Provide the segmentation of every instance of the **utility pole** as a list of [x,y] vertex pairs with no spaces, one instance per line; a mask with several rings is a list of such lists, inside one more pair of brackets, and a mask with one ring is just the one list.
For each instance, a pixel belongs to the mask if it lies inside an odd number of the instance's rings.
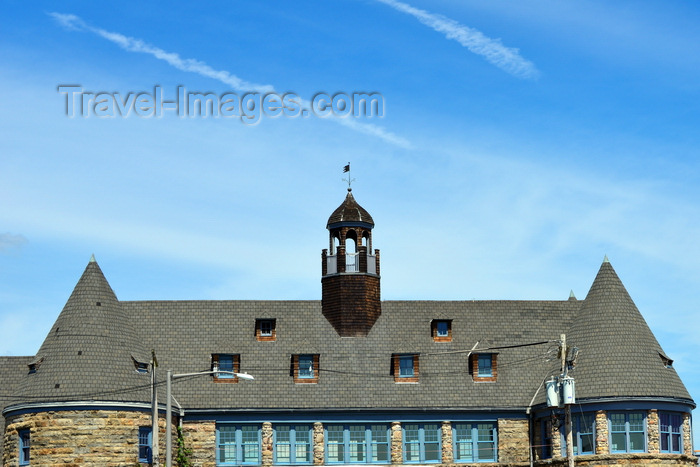
[[[574,467],[573,444],[571,410],[571,405],[564,401],[565,415],[566,450],[569,467]],[[568,365],[566,359],[568,350],[567,347],[565,333],[560,335],[561,343],[560,351],[561,353],[561,371],[562,379],[566,377],[568,372]]]
[[151,461],[153,466],[159,465],[159,449],[158,408],[157,385],[156,373],[156,369],[158,365],[154,350],[152,350],[151,372],[152,394],[152,423],[151,442],[152,446],[151,453]]

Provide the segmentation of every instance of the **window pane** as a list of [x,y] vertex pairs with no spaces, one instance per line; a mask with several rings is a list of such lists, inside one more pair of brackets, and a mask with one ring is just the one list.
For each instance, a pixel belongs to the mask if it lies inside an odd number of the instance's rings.
[[581,441],[581,446],[580,453],[592,453],[593,451],[593,435],[591,434],[580,435]]
[[611,426],[611,430],[615,432],[625,432],[626,428],[625,418],[625,414],[611,414],[610,416]]
[[629,427],[630,431],[644,431],[644,415],[640,413],[630,413],[629,416]]
[[680,453],[681,451],[681,439],[679,434],[673,434],[671,435],[672,447],[672,452],[675,452]]
[[384,425],[372,425],[371,427],[372,453],[372,462],[389,462],[389,457],[388,432],[388,427]]
[[307,463],[311,462],[310,431],[310,427],[306,425],[295,426],[295,463]]
[[351,425],[349,428],[350,450],[350,462],[364,462],[365,460],[366,431],[364,425]]
[[278,463],[287,463],[291,462],[290,427],[282,425],[282,426],[275,426],[275,435],[276,443],[275,450],[276,458]]
[[407,424],[404,428],[404,454],[407,462],[416,462],[420,461],[419,427],[418,425],[412,424]]
[[491,444],[479,443],[478,452],[478,458],[480,461],[489,460],[495,460],[495,447]]
[[414,376],[414,371],[413,356],[400,356],[399,365],[399,370],[400,377],[410,377]]
[[482,461],[487,460],[495,460],[495,440],[494,431],[495,433],[494,425],[489,423],[489,424],[477,424],[478,459]]
[[456,424],[454,432],[454,440],[456,444],[456,460],[469,462],[473,461],[473,450],[472,425],[462,424]]
[[630,446],[630,451],[635,451],[639,452],[644,451],[645,447],[644,437],[644,433],[633,432],[629,434]]
[[611,451],[616,452],[626,452],[627,450],[626,441],[626,437],[625,433],[611,433]]
[[418,425],[408,424],[404,426],[404,442],[418,442],[419,438],[419,429]]
[[[234,372],[233,355],[219,355],[219,370],[223,371]],[[219,378],[232,378],[235,376],[231,374],[220,373],[216,375]]]
[[444,337],[448,336],[448,323],[445,321],[438,321],[437,324],[437,336],[442,337]]
[[298,374],[300,378],[314,378],[313,359],[313,355],[300,355],[298,358],[298,365],[299,369]]
[[484,377],[492,376],[492,355],[478,355],[478,376]]
[[219,462],[236,462],[235,426],[228,426],[224,425],[219,427]]
[[242,426],[241,429],[242,451],[242,457],[241,462],[257,462],[259,454],[258,435],[258,428],[255,426]]
[[327,451],[328,449],[327,456],[328,462],[345,462],[343,432],[343,425],[329,425],[327,429]]

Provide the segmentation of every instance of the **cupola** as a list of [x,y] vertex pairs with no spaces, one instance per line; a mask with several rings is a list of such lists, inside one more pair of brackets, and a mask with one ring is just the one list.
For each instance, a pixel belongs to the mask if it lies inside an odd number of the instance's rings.
[[322,251],[322,309],[324,315],[341,337],[355,337],[366,336],[381,313],[379,263],[379,250],[372,251],[372,232],[374,222],[371,216],[355,199],[352,193],[352,189],[348,187],[348,192],[344,201],[330,216],[326,226],[329,232],[329,248]]

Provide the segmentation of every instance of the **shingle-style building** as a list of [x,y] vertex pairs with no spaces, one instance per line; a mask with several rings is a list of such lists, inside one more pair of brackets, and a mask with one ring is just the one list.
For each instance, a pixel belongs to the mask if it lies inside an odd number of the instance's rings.
[[[3,465],[137,465],[165,459],[165,369],[180,373],[206,372],[210,374],[173,380],[173,426],[182,426],[182,439],[194,466],[371,464],[376,465],[485,463],[498,466],[565,465],[564,409],[547,405],[545,380],[562,373],[558,352],[562,333],[572,350],[567,356],[568,375],[575,379],[575,404],[571,406],[574,450],[577,465],[694,465],[690,416],[695,404],[609,262],[604,261],[586,298],[555,301],[380,301],[380,251],[372,249],[374,220],[349,194],[328,221],[329,248],[322,251],[322,301],[118,301],[96,261],[92,258],[37,354],[31,357],[0,357],[0,392]],[[151,429],[152,389],[158,394],[159,436],[154,444]],[[251,373],[256,380],[248,381],[213,370]],[[156,382],[153,386],[153,353],[157,357]],[[156,443],[160,459],[151,458]]]

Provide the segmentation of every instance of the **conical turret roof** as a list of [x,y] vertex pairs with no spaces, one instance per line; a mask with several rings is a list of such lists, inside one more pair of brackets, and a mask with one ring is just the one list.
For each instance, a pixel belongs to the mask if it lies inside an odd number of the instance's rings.
[[70,400],[130,401],[150,402],[150,375],[137,372],[135,362],[150,363],[149,354],[140,342],[135,331],[135,324],[128,318],[94,258],[91,258],[82,276],[39,350],[33,362],[35,371],[29,371],[20,384],[16,396],[27,402],[65,401]]
[[342,223],[361,223],[373,227],[374,223],[370,214],[361,206],[357,203],[353,196],[350,187],[348,193],[344,201],[330,216],[327,223],[327,228],[331,228],[335,225]]
[[575,377],[577,399],[616,397],[652,397],[684,399],[692,403],[691,397],[674,369],[670,367],[668,359],[610,263],[605,259],[567,335],[567,344],[578,348],[580,352],[576,360],[575,368],[570,375]]

